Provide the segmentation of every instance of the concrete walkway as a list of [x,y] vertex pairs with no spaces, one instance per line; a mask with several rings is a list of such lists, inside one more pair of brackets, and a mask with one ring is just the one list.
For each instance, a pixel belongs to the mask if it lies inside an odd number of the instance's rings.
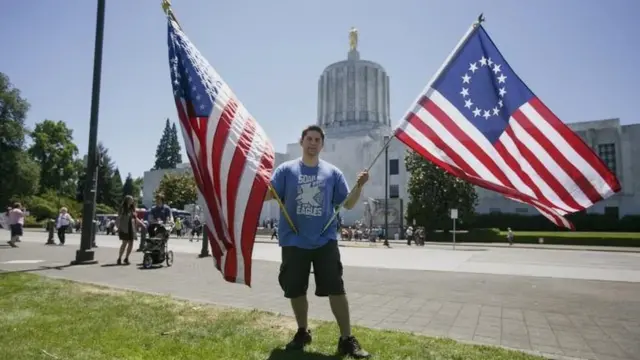
[[[460,340],[499,345],[553,355],[605,360],[640,359],[640,285],[636,277],[640,267],[637,254],[620,254],[571,251],[555,251],[512,249],[494,249],[483,251],[461,251],[410,249],[376,249],[342,248],[345,264],[345,280],[348,288],[354,322],[359,325],[407,331],[430,335],[447,336]],[[11,271],[34,269],[40,274],[142,291],[165,294],[197,301],[291,314],[288,304],[282,296],[277,283],[278,262],[263,261],[258,258],[273,259],[273,254],[278,254],[277,246],[269,244],[256,244],[253,274],[254,288],[224,283],[208,259],[197,259],[198,243],[173,241],[172,245],[178,253],[174,267],[143,271],[132,266],[101,267],[115,260],[117,242],[113,238],[99,237],[97,253],[101,265],[51,269],[42,267],[66,265],[74,256],[77,245],[57,246],[44,246],[41,238],[28,236],[18,249],[0,248],[0,269]],[[468,271],[470,266],[483,267],[501,266],[510,273],[523,271],[517,269],[535,267],[527,276],[499,275]],[[328,302],[310,296],[312,318],[332,320]],[[619,277],[634,281],[579,280],[574,277],[609,277],[617,271],[628,274]],[[549,266],[571,273],[544,277],[538,273]],[[392,269],[391,265],[403,265],[414,269]],[[77,244],[77,237],[70,237],[68,242]],[[439,271],[423,271],[438,267]],[[587,276],[571,274],[585,272]]]

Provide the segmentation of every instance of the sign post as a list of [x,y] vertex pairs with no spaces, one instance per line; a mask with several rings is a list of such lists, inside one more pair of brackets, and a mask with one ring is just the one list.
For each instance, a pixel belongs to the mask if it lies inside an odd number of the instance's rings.
[[456,238],[456,220],[458,217],[458,210],[456,209],[451,209],[450,212],[450,216],[453,222],[453,250],[455,250]]

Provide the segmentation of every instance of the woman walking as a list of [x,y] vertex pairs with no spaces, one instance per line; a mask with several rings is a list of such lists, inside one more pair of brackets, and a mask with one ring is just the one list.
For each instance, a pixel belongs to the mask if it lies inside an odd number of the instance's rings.
[[118,235],[122,243],[119,250],[119,256],[117,260],[118,265],[122,265],[122,257],[126,248],[126,255],[124,261],[124,265],[130,265],[129,258],[132,251],[133,243],[136,238],[136,233],[137,225],[144,226],[144,224],[136,215],[135,203],[133,197],[127,194],[124,199],[118,213],[118,218],[116,222],[118,225]]
[[9,211],[8,216],[8,221],[10,226],[11,234],[11,238],[8,244],[12,247],[18,247],[15,243],[20,241],[20,238],[23,234],[24,216],[24,212],[22,211],[21,204],[17,202],[13,204],[13,208]]
[[65,245],[65,239],[66,233],[70,225],[72,224],[73,220],[66,207],[62,207],[56,222],[57,233],[59,241],[59,245]]

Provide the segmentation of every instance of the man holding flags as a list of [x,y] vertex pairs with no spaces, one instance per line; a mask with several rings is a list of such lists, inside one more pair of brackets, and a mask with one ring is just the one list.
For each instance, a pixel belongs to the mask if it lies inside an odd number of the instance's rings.
[[360,197],[362,188],[368,180],[369,174],[365,170],[358,175],[356,187],[350,192],[343,173],[333,165],[318,158],[324,144],[325,136],[321,127],[313,125],[303,130],[300,140],[303,153],[301,158],[283,163],[273,173],[271,184],[273,190],[268,192],[265,200],[275,199],[274,192],[282,202],[285,210],[280,218],[278,229],[282,256],[279,281],[285,297],[290,299],[299,329],[292,340],[286,347],[290,350],[301,350],[312,341],[311,333],[308,328],[308,303],[306,295],[312,263],[316,285],[316,296],[329,297],[331,308],[340,329],[341,336],[338,342],[338,353],[360,359],[370,357],[351,333],[349,309],[342,276],[343,271],[337,239],[338,235],[335,212],[336,206],[343,206],[347,209],[353,208]]

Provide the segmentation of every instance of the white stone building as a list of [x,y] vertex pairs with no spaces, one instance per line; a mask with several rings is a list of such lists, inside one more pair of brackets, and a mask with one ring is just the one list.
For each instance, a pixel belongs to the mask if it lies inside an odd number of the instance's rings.
[[[383,150],[386,139],[391,133],[389,77],[382,66],[374,62],[360,59],[359,51],[353,46],[347,55],[347,59],[327,66],[322,73],[318,82],[318,101],[317,124],[325,130],[326,138],[321,158],[335,165],[342,170],[350,187],[354,185],[358,172],[370,167],[375,157]],[[389,213],[388,218],[391,233],[402,227],[407,178],[404,162],[405,146],[394,138],[390,144],[387,154],[389,179],[388,200]],[[363,191],[362,201],[352,210],[340,212],[344,223],[351,224],[358,220],[364,220],[370,209],[369,204],[374,198],[373,225],[383,225],[384,219],[385,179],[385,155],[383,152],[370,170],[370,180]],[[276,164],[299,157],[301,153],[299,139],[302,129],[292,135],[296,141],[287,145],[286,152],[276,157]],[[261,220],[279,218],[278,203],[268,202],[263,209]]]

